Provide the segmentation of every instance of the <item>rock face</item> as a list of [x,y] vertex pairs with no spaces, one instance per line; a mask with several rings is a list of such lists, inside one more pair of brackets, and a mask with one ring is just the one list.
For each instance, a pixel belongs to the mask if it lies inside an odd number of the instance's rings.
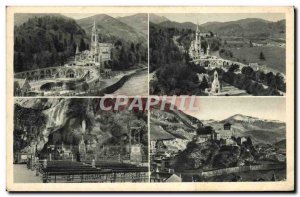
[[220,141],[209,141],[202,143],[198,144],[193,142],[188,143],[187,148],[181,152],[174,158],[172,162],[172,166],[175,170],[179,171],[184,170],[197,170],[195,169],[207,170],[223,168],[238,166],[248,163],[254,162],[254,157],[255,159],[257,153],[251,141],[248,141],[240,145],[234,146],[220,146]]
[[191,143],[187,144],[187,148],[176,156],[173,161],[173,166],[175,170],[190,170],[202,168],[207,165],[211,166],[211,158],[218,152],[219,148],[217,144],[209,142],[201,143],[202,144],[197,144],[193,142],[189,142]]
[[[147,144],[147,114],[143,112],[139,112],[129,111],[125,109],[122,111],[102,111],[98,109],[100,99],[74,99],[22,99],[15,102],[14,151],[29,152],[35,145],[38,152],[44,152],[46,145],[61,145],[62,143],[68,145],[78,145],[83,133],[85,137],[84,141],[95,142],[101,147],[101,144],[116,145],[122,143],[126,145],[129,141],[130,127],[141,127],[141,143],[145,145]],[[81,123],[85,122],[86,127],[84,130]]]
[[[195,136],[197,128],[203,126],[201,121],[193,117],[188,115],[174,107],[174,109],[168,109],[169,105],[165,110],[160,110],[158,105],[151,110],[150,116],[151,124],[152,125],[159,126],[164,129],[164,130],[176,138],[182,139],[186,139],[190,141]],[[156,135],[159,135],[159,133],[154,131],[152,132]]]

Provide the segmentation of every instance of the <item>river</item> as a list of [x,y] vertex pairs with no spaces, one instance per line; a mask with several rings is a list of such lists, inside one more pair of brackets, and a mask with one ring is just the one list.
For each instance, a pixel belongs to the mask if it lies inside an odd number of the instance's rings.
[[148,70],[145,70],[141,72],[132,76],[129,80],[125,82],[123,86],[113,93],[115,95],[123,95],[132,96],[136,95],[147,96],[148,94]]

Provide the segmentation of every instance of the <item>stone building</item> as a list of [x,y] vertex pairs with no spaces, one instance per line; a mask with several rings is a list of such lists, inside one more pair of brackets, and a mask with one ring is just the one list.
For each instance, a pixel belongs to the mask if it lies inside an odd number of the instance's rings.
[[210,93],[213,94],[217,94],[221,93],[221,88],[219,79],[218,74],[218,73],[216,70],[214,73],[214,77],[213,81],[211,85],[211,89]]
[[174,173],[164,172],[155,172],[151,173],[150,183],[151,182],[182,182],[182,178],[178,175]]
[[233,138],[231,137],[234,136],[234,132],[232,128],[231,129],[231,125],[230,123],[226,123],[223,125],[223,129],[220,129],[216,131],[219,133],[220,137],[220,139],[225,139],[223,140],[229,139]]
[[14,96],[26,96],[31,89],[31,87],[28,80],[26,79],[28,78],[22,79],[14,78]]
[[96,24],[94,20],[94,23],[91,34],[91,39],[90,50],[81,51],[80,53],[79,49],[77,44],[75,55],[75,62],[74,60],[75,65],[82,66],[103,66],[104,61],[108,61],[111,60],[111,49],[113,48],[113,44],[111,43],[99,43],[98,40],[98,29],[96,28]]
[[199,29],[199,26],[197,25],[195,40],[192,41],[189,49],[189,54],[192,59],[199,59],[205,55],[204,50],[201,45],[201,33]]
[[[212,37],[212,33],[201,33],[199,27],[199,25],[197,25],[196,31],[195,40],[192,40],[191,43],[189,50],[189,55],[193,61],[203,66],[207,66],[209,65],[205,65],[206,60],[211,59],[215,59],[216,57],[210,55],[210,47],[209,42],[206,49],[206,53],[201,43],[202,41],[202,37],[205,38]],[[209,61],[208,63],[210,63]]]
[[206,127],[204,127],[199,129],[198,128],[197,135],[194,140],[195,140],[196,143],[203,143],[210,140],[220,140],[220,134],[215,132],[215,131],[212,127],[208,126]]

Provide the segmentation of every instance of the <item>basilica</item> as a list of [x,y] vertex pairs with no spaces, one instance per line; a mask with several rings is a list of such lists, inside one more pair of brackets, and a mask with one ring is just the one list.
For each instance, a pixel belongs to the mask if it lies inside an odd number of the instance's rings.
[[72,64],[78,66],[103,66],[103,62],[111,60],[111,49],[113,48],[113,44],[111,43],[99,43],[98,40],[98,29],[97,31],[95,20],[92,28],[90,50],[80,51],[79,50],[78,46],[77,44],[74,61]]
[[197,25],[195,40],[192,41],[189,50],[189,55],[192,59],[193,60],[205,59],[205,58],[209,57],[210,48],[209,43],[206,50],[206,54],[205,52],[201,45],[201,37],[202,35],[199,29],[199,26]]

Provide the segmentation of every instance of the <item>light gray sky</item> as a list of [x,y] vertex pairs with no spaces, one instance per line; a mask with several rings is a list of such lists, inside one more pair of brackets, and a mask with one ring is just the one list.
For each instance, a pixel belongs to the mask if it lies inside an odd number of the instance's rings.
[[201,120],[206,120],[211,119],[218,120],[222,120],[236,114],[239,114],[256,117],[263,119],[275,120],[279,120],[285,122],[286,117],[285,116],[286,112],[285,107],[286,105],[284,97],[224,97],[197,97],[197,106],[199,110],[188,111],[184,111],[184,112],[197,118]]
[[247,18],[258,18],[274,22],[280,20],[285,19],[285,15],[281,13],[196,13],[192,14],[190,13],[186,13],[188,14],[182,13],[178,14],[177,12],[176,14],[166,13],[162,14],[154,13],[159,16],[164,16],[170,20],[173,21],[182,23],[183,22],[192,22],[196,24],[198,21],[199,25],[208,22],[223,22],[234,21]]
[[133,15],[136,13],[63,13],[61,14],[66,16],[77,20],[78,19],[84,18],[92,16],[99,14],[106,14],[115,18],[117,17],[121,17]]

